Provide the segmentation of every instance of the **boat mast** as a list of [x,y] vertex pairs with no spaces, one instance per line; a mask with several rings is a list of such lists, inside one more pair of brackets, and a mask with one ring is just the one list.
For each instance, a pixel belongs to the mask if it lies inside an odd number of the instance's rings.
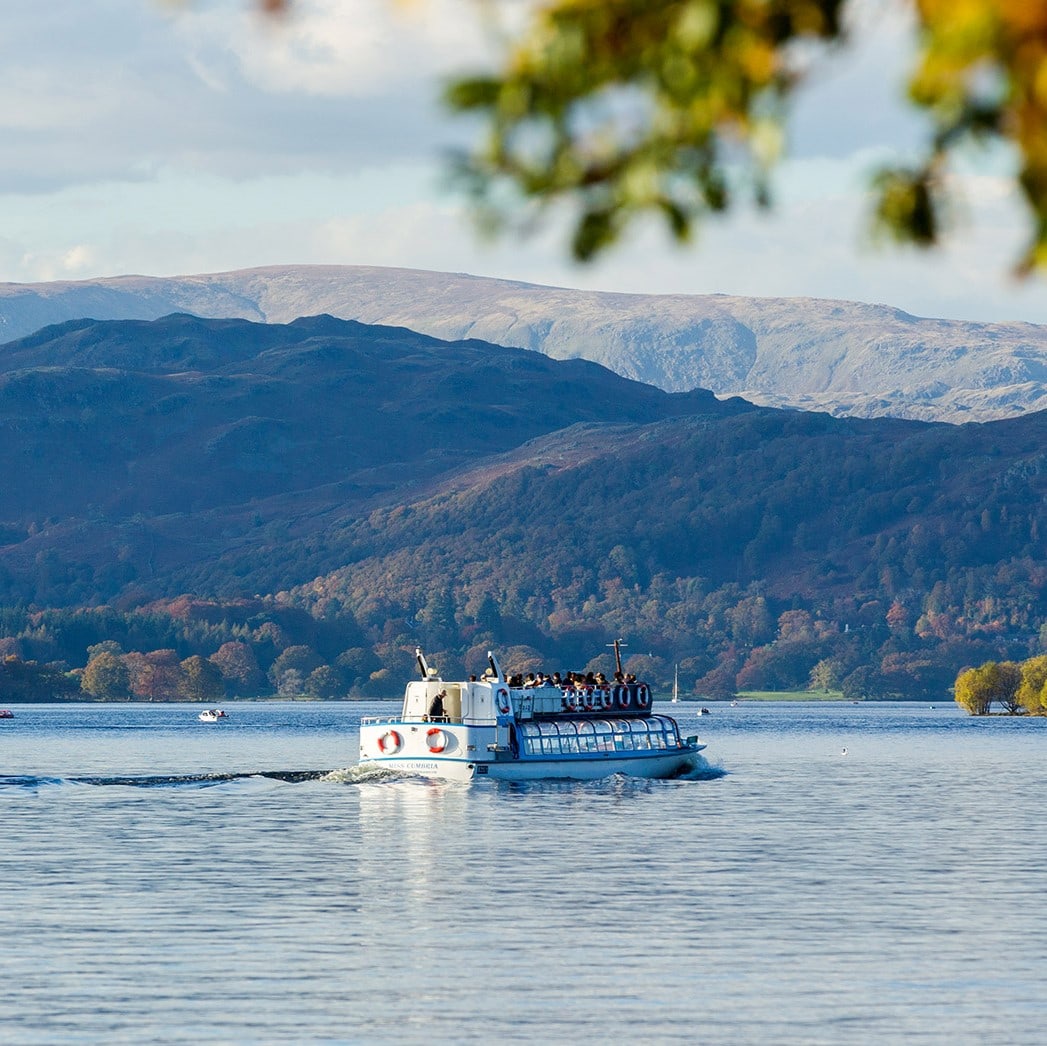
[[488,651],[488,661],[492,675],[497,682],[505,682],[506,678],[497,659],[492,651]]
[[613,647],[615,654],[616,672],[617,676],[622,674],[622,664],[620,648],[626,644],[619,638],[607,646]]
[[416,648],[416,658],[421,674],[423,680],[428,680],[430,677],[428,664],[420,647]]

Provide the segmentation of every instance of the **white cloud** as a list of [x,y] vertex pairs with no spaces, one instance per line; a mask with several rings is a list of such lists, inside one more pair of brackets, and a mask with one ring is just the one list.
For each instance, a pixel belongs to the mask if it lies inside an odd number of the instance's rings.
[[246,82],[266,92],[344,97],[373,97],[388,92],[400,93],[406,81],[421,84],[487,52],[477,13],[459,0],[428,0],[410,5],[389,0],[296,0],[285,20],[262,19],[251,13],[245,0],[233,4],[187,14],[177,25],[178,33],[193,50],[192,63],[206,83],[226,83],[221,69],[228,54],[234,55]]

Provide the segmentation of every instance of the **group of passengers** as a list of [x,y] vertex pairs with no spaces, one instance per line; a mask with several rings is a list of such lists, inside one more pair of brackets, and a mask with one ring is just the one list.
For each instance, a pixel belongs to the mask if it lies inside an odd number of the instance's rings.
[[553,687],[563,689],[585,689],[626,684],[634,684],[638,681],[633,673],[615,672],[611,681],[601,672],[555,672],[550,676],[541,671],[526,674],[518,673],[509,677],[508,682],[510,687],[527,689],[545,687]]

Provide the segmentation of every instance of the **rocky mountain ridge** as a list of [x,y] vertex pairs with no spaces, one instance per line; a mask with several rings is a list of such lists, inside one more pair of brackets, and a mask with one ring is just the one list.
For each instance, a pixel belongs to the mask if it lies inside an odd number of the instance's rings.
[[461,274],[361,266],[278,266],[180,277],[127,276],[81,281],[0,285],[0,341],[21,338],[46,325],[79,319],[154,319],[173,312],[276,323],[324,313],[365,323],[401,326],[447,340],[470,338],[537,351],[556,359],[584,358],[625,376],[673,392],[705,387],[721,397],[736,395],[760,404],[864,417],[889,416],[956,423],[1012,417],[1047,408],[1047,327],[1028,323],[987,323],[919,318],[887,306],[816,299],[759,299],[725,295],[649,295],[571,290]]

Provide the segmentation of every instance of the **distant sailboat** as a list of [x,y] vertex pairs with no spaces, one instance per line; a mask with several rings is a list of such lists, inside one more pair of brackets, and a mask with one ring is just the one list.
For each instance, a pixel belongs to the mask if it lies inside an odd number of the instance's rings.
[[674,703],[678,703],[679,698],[678,685],[678,663],[675,668],[674,684],[671,702]]

